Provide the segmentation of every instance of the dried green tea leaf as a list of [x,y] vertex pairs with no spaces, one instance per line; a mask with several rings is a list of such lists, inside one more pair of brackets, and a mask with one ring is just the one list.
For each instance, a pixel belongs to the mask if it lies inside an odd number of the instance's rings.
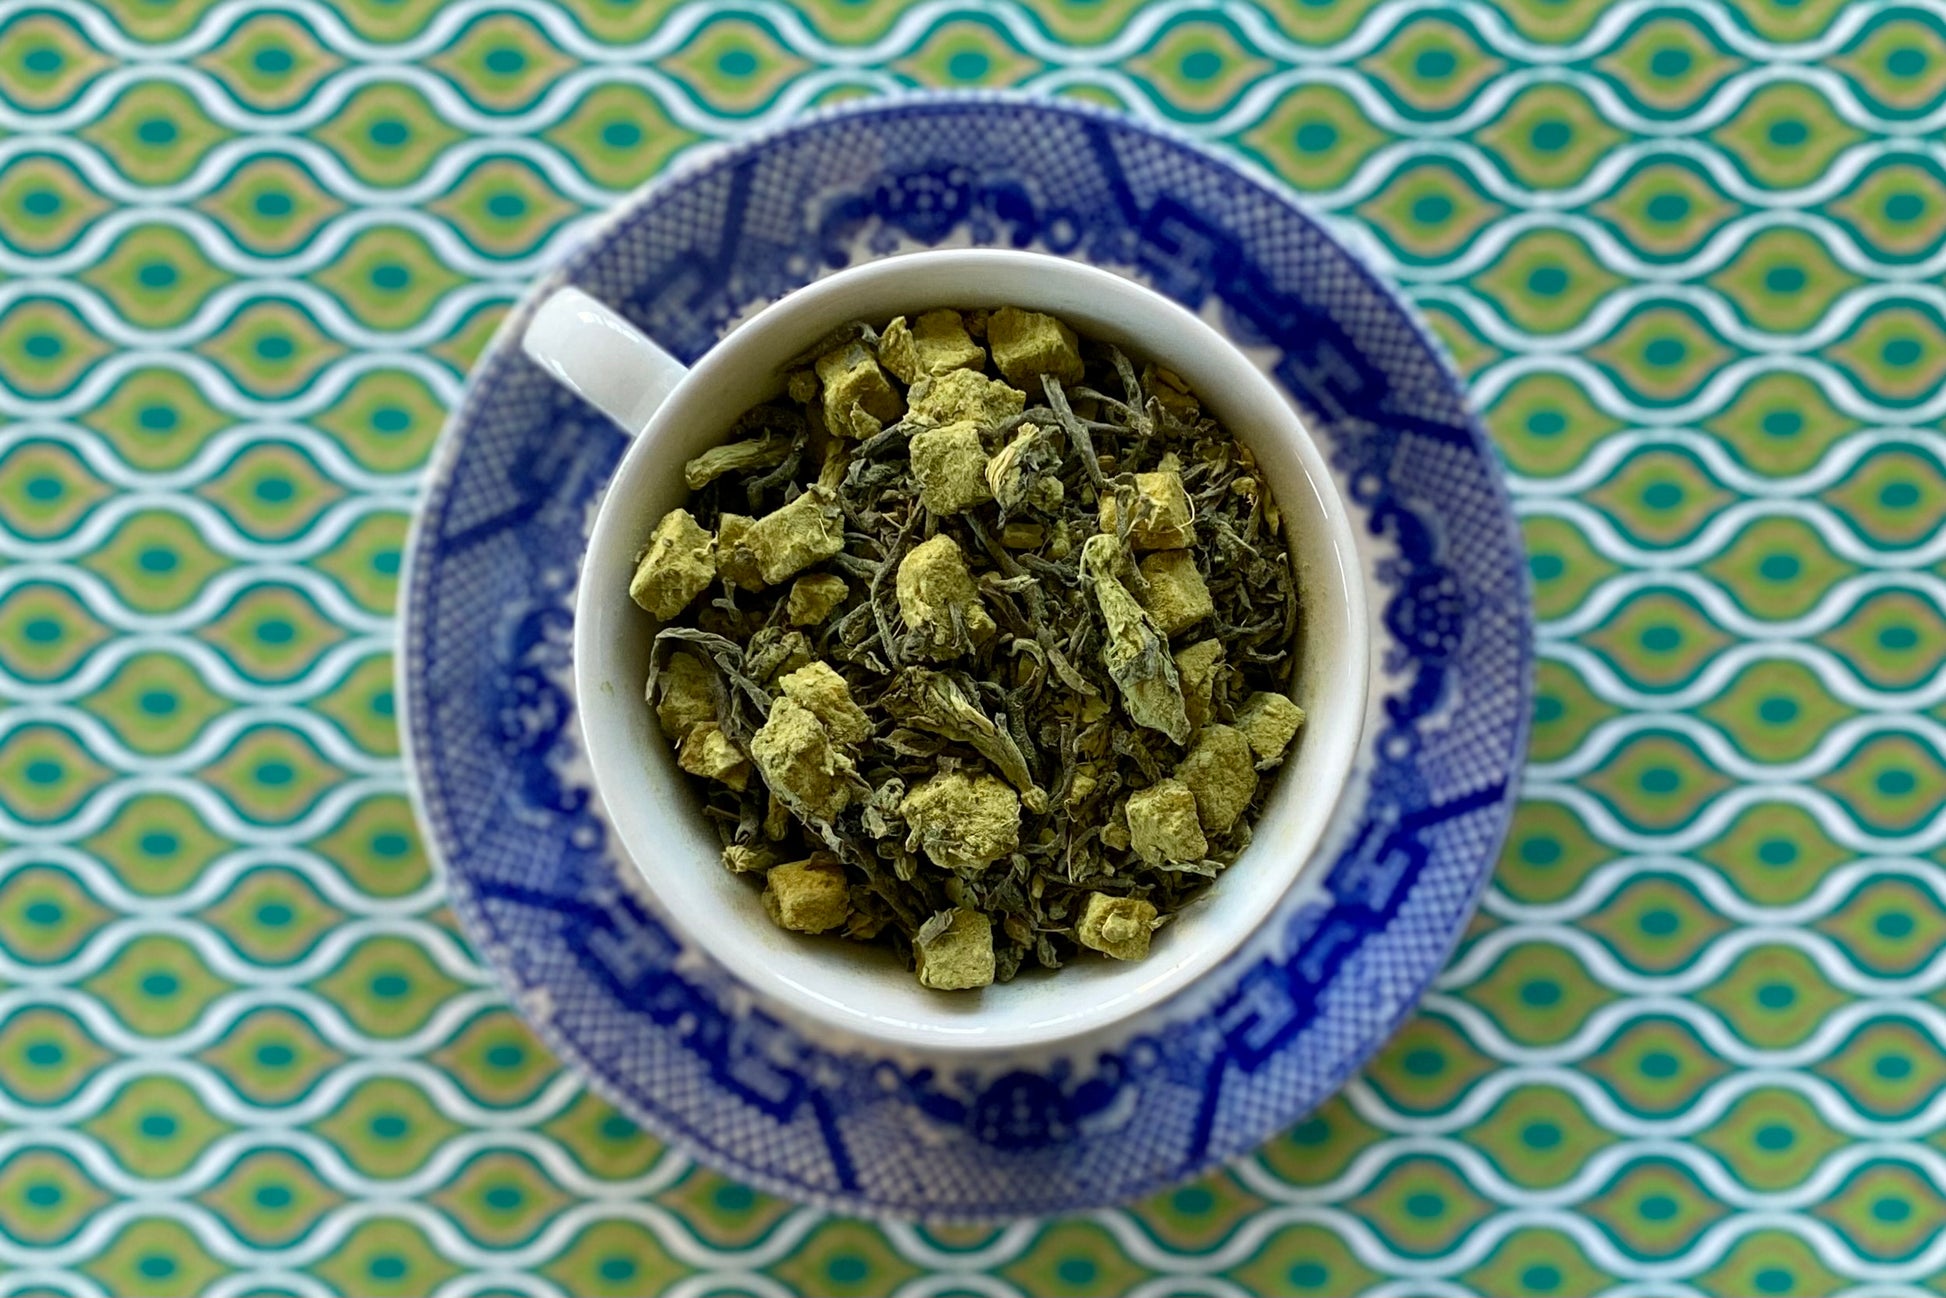
[[1082,546],[1081,571],[1095,602],[1105,633],[1101,655],[1104,666],[1120,692],[1125,709],[1135,724],[1157,730],[1180,745],[1189,738],[1189,725],[1176,668],[1165,638],[1118,575],[1118,570],[1132,567],[1122,546],[1111,534],[1096,534]]
[[718,478],[731,473],[743,473],[774,466],[782,462],[789,453],[792,443],[790,437],[768,434],[763,437],[715,447],[688,461],[684,467],[684,480],[690,491],[698,490]]
[[976,703],[965,683],[949,674],[920,668],[909,668],[900,673],[879,701],[893,719],[969,745],[985,756],[1020,793],[1031,811],[1045,811],[1046,795],[1036,784],[1025,757],[1012,735],[986,715]]

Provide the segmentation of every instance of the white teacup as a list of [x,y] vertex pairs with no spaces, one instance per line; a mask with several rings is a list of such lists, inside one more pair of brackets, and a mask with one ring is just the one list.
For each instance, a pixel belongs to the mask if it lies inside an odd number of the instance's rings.
[[[528,355],[635,435],[602,501],[582,569],[576,603],[573,654],[580,727],[606,818],[667,918],[777,1010],[828,1035],[832,1030],[919,1052],[1000,1052],[1046,1047],[1147,1012],[1193,984],[1249,938],[1292,887],[1319,845],[1351,770],[1363,723],[1368,675],[1368,617],[1351,527],[1323,458],[1288,401],[1242,352],[1181,306],[1110,272],[1047,255],[997,250],[949,250],[900,255],[833,274],[761,310],[687,369],[605,306],[575,289],[560,290],[540,305],[522,340]],[[736,416],[782,390],[781,365],[848,320],[875,321],[940,307],[974,308],[1011,305],[1055,314],[1082,332],[1176,371],[1215,416],[1252,449],[1280,505],[1303,596],[1294,696],[1309,717],[1267,800],[1251,845],[1199,900],[1161,929],[1146,960],[1126,963],[1084,954],[1057,972],[1026,966],[1015,980],[973,993],[927,991],[885,949],[786,932],[768,920],[753,889],[720,866],[720,841],[642,697],[656,623],[627,596],[635,559],[659,518],[685,501],[684,462],[723,440]]]

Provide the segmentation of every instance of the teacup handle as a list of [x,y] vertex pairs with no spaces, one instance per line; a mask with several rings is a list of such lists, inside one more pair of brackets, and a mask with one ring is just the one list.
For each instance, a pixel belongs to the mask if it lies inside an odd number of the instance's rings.
[[522,336],[521,345],[527,355],[575,393],[604,412],[631,436],[639,435],[687,372],[686,366],[607,306],[579,289],[563,287],[541,303]]

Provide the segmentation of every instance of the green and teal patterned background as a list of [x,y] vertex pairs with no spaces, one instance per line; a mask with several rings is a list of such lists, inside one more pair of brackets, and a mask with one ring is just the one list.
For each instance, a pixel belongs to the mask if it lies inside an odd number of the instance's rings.
[[[41,1294],[704,1295],[1796,1294],[1917,1292],[1946,1284],[1946,671],[1946,396],[1946,23],[1938,6],[1799,0],[1608,5],[1591,0],[1185,3],[822,0],[707,3],[162,0],[0,4],[0,1292]],[[404,800],[391,680],[400,547],[430,444],[497,319],[590,215],[679,157],[825,103],[919,86],[1026,87],[1164,120],[1284,179],[1409,291],[1455,355],[1503,453],[1529,543],[1541,632],[1534,758],[1514,833],[1481,917],[1421,1016],[1343,1096],[1240,1166],[1124,1210],[981,1230],[864,1225],[765,1197],[664,1151],[559,1069],[509,1011],[443,907]]]

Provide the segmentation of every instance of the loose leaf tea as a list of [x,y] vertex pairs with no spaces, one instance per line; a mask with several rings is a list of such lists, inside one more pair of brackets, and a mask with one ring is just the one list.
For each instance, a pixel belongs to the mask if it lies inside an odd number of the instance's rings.
[[660,519],[629,586],[633,599],[658,620],[647,698],[722,835],[724,867],[749,879],[770,919],[788,930],[892,946],[929,989],[969,989],[1011,979],[1026,962],[1054,969],[1075,958],[1142,959],[1155,929],[1220,876],[1245,847],[1270,772],[1283,761],[1305,718],[1287,692],[1298,625],[1298,595],[1277,508],[1251,456],[1172,373],[1086,339],[1053,317],[1008,307],[848,325],[789,367],[784,396],[741,415],[729,440],[686,465],[689,504]]

